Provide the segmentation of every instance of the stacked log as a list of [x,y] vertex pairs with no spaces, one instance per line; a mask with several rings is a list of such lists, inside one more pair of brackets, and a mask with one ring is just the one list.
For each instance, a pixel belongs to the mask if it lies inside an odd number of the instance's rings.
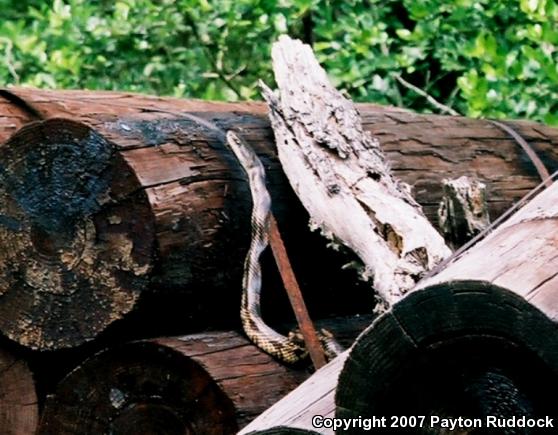
[[[425,416],[426,423],[412,428],[413,433],[443,433],[439,427],[428,427],[432,417],[445,418],[469,417],[474,418],[522,416],[533,418],[556,415],[554,393],[558,385],[558,315],[556,302],[558,288],[558,183],[554,183],[473,247],[450,261],[438,272],[420,282],[415,290],[393,306],[362,333],[351,349],[316,373],[308,380],[242,430],[240,434],[334,433],[332,428],[315,426],[314,416],[339,419],[336,434],[364,434],[363,418],[384,417],[388,428],[394,429],[392,416]],[[361,427],[357,424],[344,425],[348,421],[361,421]]]
[[[265,163],[276,214],[300,280],[312,312],[318,315],[371,310],[373,303],[370,293],[356,283],[356,274],[342,268],[348,259],[328,249],[319,235],[308,232],[306,214],[288,185],[279,166],[264,104],[254,103],[231,104],[181,100],[114,93],[73,91],[55,92],[21,89],[2,92],[0,103],[0,139],[6,140],[0,150],[0,204],[1,212],[0,239],[14,248],[0,252],[0,285],[5,289],[0,300],[0,330],[15,341],[34,349],[56,349],[74,347],[94,339],[106,328],[132,311],[148,314],[153,322],[130,322],[126,337],[156,336],[202,329],[238,327],[238,313],[229,307],[238,306],[243,257],[249,242],[249,193],[238,164],[222,142],[223,131],[233,127],[254,147]],[[445,179],[468,174],[486,183],[488,211],[494,219],[539,181],[531,162],[508,134],[487,121],[419,114],[371,105],[358,105],[365,128],[378,136],[396,175],[413,187],[414,195],[434,224]],[[550,169],[558,168],[557,131],[534,123],[515,121],[508,123],[528,140]],[[268,294],[282,294],[269,261],[266,270]],[[275,296],[270,321],[285,315],[286,300]],[[351,291],[340,300],[337,289]]]
[[[261,351],[236,332],[210,332],[180,337],[154,339],[126,344],[103,351],[88,359],[60,382],[53,393],[47,398],[38,434],[45,435],[123,433],[159,434],[236,434],[238,430],[310,376],[304,368],[288,368]],[[354,339],[371,321],[371,315],[354,318],[334,319],[318,322],[318,327],[324,327],[333,333],[342,345],[350,345]]]
[[60,383],[55,392],[47,401],[39,433],[43,435],[116,433],[177,434],[191,433],[218,434],[234,434],[245,419],[252,418],[302,381],[304,373],[290,371],[261,352],[236,333],[209,333],[181,338],[170,338],[130,344],[98,354],[82,364]]

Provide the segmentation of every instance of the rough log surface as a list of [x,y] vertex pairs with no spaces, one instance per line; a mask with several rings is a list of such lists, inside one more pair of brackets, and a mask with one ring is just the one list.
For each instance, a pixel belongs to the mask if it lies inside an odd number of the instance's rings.
[[[398,108],[368,104],[356,104],[364,130],[372,133],[379,141],[394,174],[411,187],[414,198],[419,202],[431,222],[437,222],[437,210],[443,195],[443,179],[472,175],[487,184],[487,198],[490,214],[493,220],[537,185],[540,179],[532,163],[513,139],[499,128],[487,121],[454,116],[422,115]],[[183,118],[185,113],[193,113],[224,128],[236,127],[265,160],[272,174],[278,173],[278,163],[274,149],[272,132],[267,117],[267,106],[263,103],[226,103],[176,99],[114,92],[66,91],[50,91],[34,89],[14,88],[9,91],[37,109],[42,118],[63,117],[82,121],[112,139],[119,145],[123,138],[116,135],[111,138],[108,129],[119,120],[136,120],[129,127],[138,125],[142,127],[125,135],[130,147],[151,147],[175,144],[174,150],[183,150],[182,158],[192,145],[197,145],[198,152],[206,152],[206,160],[198,163],[207,165],[210,159],[223,170],[222,163],[214,160],[220,147],[207,149],[207,140],[213,137],[191,120]],[[509,120],[505,122],[522,136],[533,148],[551,173],[558,169],[558,129],[528,121]],[[21,127],[37,118],[22,107],[0,96],[0,142],[4,142]],[[175,173],[177,180],[185,177]]]
[[4,435],[34,435],[36,431],[38,423],[38,406],[37,399],[33,377],[25,361],[20,359],[4,349],[0,349],[0,432]]
[[[60,382],[53,394],[47,397],[39,434],[97,434],[101,433],[184,434],[234,434],[242,427],[310,376],[308,370],[288,368],[261,351],[236,332],[210,332],[183,337],[161,338],[128,344],[104,351],[87,360]],[[318,326],[328,328],[343,345],[350,345],[371,320],[371,315],[360,318],[331,319],[318,322]]]
[[[0,304],[2,330],[14,340],[35,348],[69,347],[94,338],[106,325],[135,307],[157,314],[150,323],[131,316],[124,336],[155,336],[187,332],[206,325],[225,328],[238,325],[238,313],[228,307],[239,305],[242,263],[249,241],[249,194],[237,162],[222,143],[217,132],[195,119],[209,121],[224,129],[236,128],[265,162],[276,215],[312,314],[370,311],[374,302],[364,296],[363,284],[345,285],[355,279],[354,271],[339,271],[347,258],[326,248],[319,235],[307,232],[307,216],[285,178],[278,161],[264,103],[214,103],[105,92],[12,89],[0,96],[0,140],[5,141],[29,122],[51,118],[65,118],[84,124],[90,131],[68,122],[50,120],[55,126],[65,126],[59,133],[49,132],[36,123],[37,134],[26,132],[52,165],[38,165],[36,175],[23,162],[13,162],[18,150],[2,150],[7,170],[3,176],[14,174],[13,182],[4,184],[4,194],[13,197],[3,205],[2,232],[7,240],[17,240],[14,252],[1,251],[2,258],[19,258],[17,267],[3,270]],[[519,147],[500,129],[486,121],[454,117],[414,114],[404,110],[370,105],[357,105],[365,130],[373,133],[379,140],[394,174],[412,187],[413,194],[431,221],[436,224],[438,205],[442,197],[442,179],[465,175],[472,175],[486,184],[488,209],[493,219],[539,182],[535,169]],[[558,131],[532,122],[508,122],[533,146],[550,170],[558,169]],[[113,255],[128,257],[122,273],[80,264],[75,274],[66,269],[79,254],[81,245],[101,264]],[[85,182],[92,158],[79,149],[91,148],[91,137],[94,143],[107,142],[112,157],[106,162],[106,169]],[[41,209],[27,202],[25,186],[33,186],[38,178],[46,192],[60,192],[54,201]],[[265,316],[272,321],[285,317],[289,309],[286,298],[275,296],[264,302]],[[93,291],[101,272],[111,278],[97,300],[90,291],[70,293],[60,283],[66,280],[73,289],[81,279]],[[267,261],[267,294],[283,295],[273,266]],[[69,222],[57,224],[64,230],[58,239],[50,218],[36,223],[38,215],[45,214],[65,216]],[[88,305],[97,310],[96,320],[87,325],[87,315],[80,308]],[[80,189],[80,204],[69,203],[64,194],[73,195],[75,187]],[[103,183],[110,183],[98,204],[91,200]],[[91,221],[102,245],[92,247],[84,242],[92,240]],[[123,297],[111,300],[105,297],[110,287]],[[80,175],[82,182],[73,187],[69,174]],[[338,298],[340,288],[353,292],[350,297]],[[68,166],[68,177],[64,177],[65,161],[82,161]],[[117,197],[128,189],[134,190],[134,197]],[[123,174],[121,185],[107,175]],[[45,317],[45,306],[54,307],[51,315]],[[51,150],[66,150],[59,159]],[[147,279],[153,292],[142,290]],[[25,233],[16,234],[20,220]],[[22,143],[22,137],[12,139],[12,144]],[[345,300],[356,301],[351,306],[343,306]],[[17,336],[28,327],[37,329]],[[77,143],[65,139],[75,136]],[[32,326],[24,323],[33,318]]]
[[[309,434],[323,433],[311,427],[311,418],[316,410],[326,417],[353,418],[369,416],[413,415],[464,416],[470,417],[524,415],[532,417],[556,414],[553,397],[558,384],[558,318],[556,306],[558,287],[558,183],[554,183],[476,245],[451,262],[437,274],[420,282],[415,290],[393,306],[360,335],[352,348],[333,361],[247,426],[241,434],[288,434],[291,427]],[[425,428],[423,433],[446,433],[438,428]],[[357,429],[336,432],[341,434],[366,433]]]
[[278,89],[275,93],[264,85],[263,94],[270,107],[270,115],[282,167],[298,197],[309,213],[312,227],[317,228],[331,241],[355,253],[363,264],[361,275],[365,278],[372,278],[372,284],[385,306],[389,306],[414,286],[424,272],[432,268],[452,253],[440,235],[427,219],[411,195],[408,187],[393,177],[377,139],[363,131],[359,115],[353,104],[331,85],[325,73],[316,60],[310,47],[283,35],[272,49],[273,66]]

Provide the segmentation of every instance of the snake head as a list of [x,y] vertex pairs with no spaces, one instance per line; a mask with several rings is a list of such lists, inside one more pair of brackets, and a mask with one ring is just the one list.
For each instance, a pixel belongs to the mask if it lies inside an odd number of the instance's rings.
[[[343,349],[336,341],[332,333],[328,330],[321,328],[317,333],[318,338],[322,346],[327,361],[333,360],[337,355],[343,351]],[[300,330],[297,328],[289,332],[288,338],[294,349],[298,349],[295,352],[299,355],[301,360],[308,358],[308,353],[303,336]]]
[[288,333],[288,339],[290,343],[290,347],[292,351],[296,356],[299,361],[304,361],[308,359],[309,354],[306,347],[303,336],[300,330],[298,329],[293,330]]

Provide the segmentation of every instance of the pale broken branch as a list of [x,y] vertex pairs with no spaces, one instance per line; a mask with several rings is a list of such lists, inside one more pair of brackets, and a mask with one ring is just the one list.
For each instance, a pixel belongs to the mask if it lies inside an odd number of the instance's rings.
[[283,35],[274,45],[272,53],[274,71],[278,89],[275,93],[262,83],[262,93],[270,108],[270,116],[276,139],[281,164],[292,186],[311,217],[312,226],[319,228],[326,237],[356,253],[363,264],[362,276],[373,277],[373,286],[385,304],[391,304],[412,288],[422,275],[451,253],[443,239],[427,220],[406,186],[393,177],[377,140],[363,130],[360,117],[352,102],[343,97],[330,83],[324,70],[320,67],[309,46]]

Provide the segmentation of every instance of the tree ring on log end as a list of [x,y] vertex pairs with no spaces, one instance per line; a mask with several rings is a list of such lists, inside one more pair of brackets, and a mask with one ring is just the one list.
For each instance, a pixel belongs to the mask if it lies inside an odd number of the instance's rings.
[[66,435],[75,434],[92,435],[109,433],[115,435],[141,434],[146,435],[220,435],[234,434],[238,431],[234,405],[203,367],[178,349],[153,342],[137,342],[102,352],[87,360],[60,382],[54,394],[47,398],[38,435]]
[[[480,418],[483,422],[486,416],[509,417],[522,414],[527,417],[558,416],[554,398],[558,382],[558,326],[543,313],[514,293],[486,282],[472,281],[455,281],[429,287],[411,294],[393,306],[391,310],[379,318],[362,334],[354,345],[340,375],[336,393],[336,417],[349,418],[372,416],[408,416],[426,415],[427,424],[421,429],[400,429],[394,433],[468,433],[428,427],[432,414],[441,418]],[[361,429],[354,427],[348,430],[339,430],[340,435],[366,433]],[[486,431],[476,429],[473,433],[495,433],[493,429]],[[497,433],[507,433],[497,429]]]
[[26,125],[0,148],[0,244],[4,247],[0,252],[0,330],[9,337],[25,346],[36,349],[54,349],[75,346],[92,339],[100,332],[133,308],[141,292],[147,285],[153,259],[154,227],[152,212],[147,197],[134,173],[110,142],[85,125],[67,119],[51,119]]

